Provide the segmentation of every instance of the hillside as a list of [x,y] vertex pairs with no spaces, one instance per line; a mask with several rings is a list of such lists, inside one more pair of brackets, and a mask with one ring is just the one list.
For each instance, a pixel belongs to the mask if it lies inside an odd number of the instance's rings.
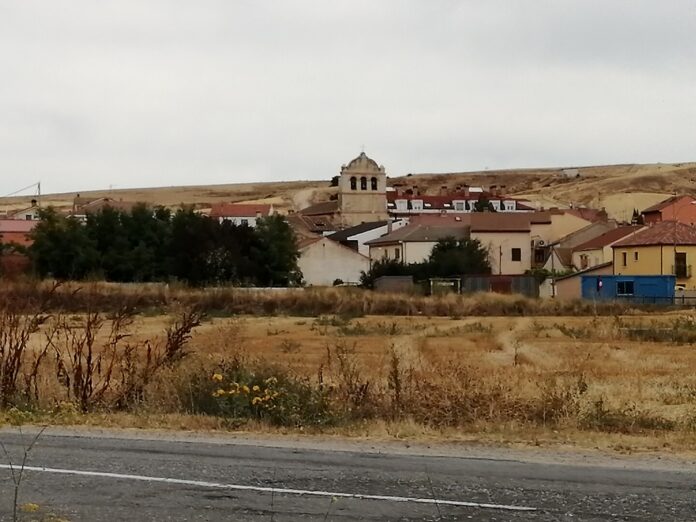
[[[443,185],[450,189],[462,184],[489,187],[493,185],[503,188],[504,193],[529,200],[543,207],[578,205],[605,207],[612,217],[628,220],[634,208],[642,209],[655,203],[674,193],[696,193],[696,163],[674,164],[634,164],[564,168],[518,169],[491,171],[444,173],[424,173],[390,178],[389,185],[407,187],[417,186],[422,193],[437,193]],[[82,197],[110,197],[127,201],[146,201],[157,205],[177,206],[183,203],[201,208],[209,207],[212,203],[222,201],[263,201],[273,203],[279,210],[300,209],[312,203],[329,199],[336,189],[329,187],[328,177],[326,181],[301,181],[135,189],[83,192]],[[43,195],[41,205],[69,208],[75,193]],[[0,212],[28,206],[33,196],[0,198]]]

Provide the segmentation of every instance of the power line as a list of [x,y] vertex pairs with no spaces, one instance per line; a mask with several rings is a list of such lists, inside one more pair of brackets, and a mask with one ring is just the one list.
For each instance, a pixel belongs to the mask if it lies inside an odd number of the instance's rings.
[[40,187],[40,182],[38,182],[22,188],[14,192],[7,194],[1,197],[10,197],[16,195],[29,189],[35,187]]

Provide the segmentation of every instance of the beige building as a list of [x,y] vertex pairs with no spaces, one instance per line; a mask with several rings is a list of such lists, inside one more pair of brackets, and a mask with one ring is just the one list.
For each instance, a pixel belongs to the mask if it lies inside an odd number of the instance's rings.
[[298,261],[298,266],[302,272],[305,283],[309,286],[332,286],[336,280],[340,280],[344,283],[359,283],[362,271],[368,271],[370,267],[370,259],[354,250],[322,236],[315,236],[300,240],[299,247],[300,257]]
[[376,261],[385,259],[401,261],[407,264],[424,262],[429,258],[433,248],[441,239],[452,238],[460,240],[469,238],[469,227],[460,225],[456,226],[451,225],[447,226],[422,224],[411,224],[384,236],[366,243],[370,249],[370,261]]
[[574,268],[578,270],[583,270],[597,265],[601,265],[608,262],[612,262],[613,258],[612,246],[619,241],[632,235],[641,230],[642,226],[623,226],[609,231],[574,248],[572,254],[572,263]]
[[554,296],[558,299],[565,300],[581,299],[582,295],[582,291],[581,284],[583,275],[611,275],[613,272],[612,262],[608,262],[590,268],[583,271],[556,278],[548,278],[540,285],[540,297],[549,297]]
[[346,165],[342,166],[339,181],[338,203],[341,225],[345,227],[352,227],[367,222],[382,221],[388,219],[386,191],[387,191],[387,178],[384,167],[379,165],[363,152],[356,158]]

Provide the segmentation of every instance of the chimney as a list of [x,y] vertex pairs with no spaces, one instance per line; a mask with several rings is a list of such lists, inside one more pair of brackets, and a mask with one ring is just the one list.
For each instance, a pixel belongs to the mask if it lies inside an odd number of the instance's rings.
[[36,207],[37,205],[37,201],[36,199],[32,199],[31,202],[31,207]]
[[446,185],[442,185],[440,188],[440,195],[444,196],[448,194],[448,188]]

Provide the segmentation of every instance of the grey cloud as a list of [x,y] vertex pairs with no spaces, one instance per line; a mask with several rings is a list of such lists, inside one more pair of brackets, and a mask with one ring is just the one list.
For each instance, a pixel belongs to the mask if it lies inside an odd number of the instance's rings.
[[696,39],[696,1],[602,1],[594,0],[524,2],[480,0],[309,1],[199,1],[42,2],[29,0],[0,5],[0,193],[7,193],[38,178],[50,192],[105,187],[212,183],[283,179],[328,179],[363,146],[394,175],[413,172],[620,162],[683,161],[693,159],[696,130]]

